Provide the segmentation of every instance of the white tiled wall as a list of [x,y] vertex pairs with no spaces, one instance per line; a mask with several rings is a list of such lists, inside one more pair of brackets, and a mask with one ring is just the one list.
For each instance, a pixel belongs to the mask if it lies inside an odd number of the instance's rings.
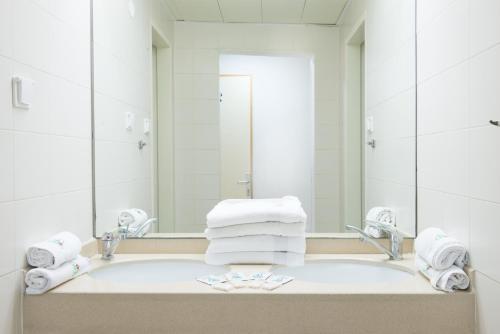
[[[20,303],[22,286],[22,270],[25,266],[24,253],[26,246],[62,230],[72,231],[85,241],[92,238],[90,114],[90,12],[89,1],[59,1],[1,0],[0,5],[0,226],[0,318],[0,334],[21,333]],[[11,94],[11,79],[13,75],[22,75],[35,80],[35,95],[31,110],[21,110],[12,107]]]
[[500,232],[500,157],[497,152],[500,141],[500,128],[488,124],[489,120],[500,120],[500,37],[500,2],[492,0],[417,0],[418,14],[417,24],[418,36],[418,124],[419,230],[432,226],[440,226],[469,245],[472,259],[472,266],[476,269],[475,284],[478,305],[477,316],[479,334],[494,334],[500,331],[500,321],[497,314],[500,304],[500,272],[497,259],[500,254],[495,238]]
[[174,56],[175,88],[175,149],[176,227],[176,232],[198,232],[204,229],[206,212],[220,199],[218,166],[219,160],[218,100],[219,54],[224,52],[246,54],[302,54],[313,55],[315,60],[315,95],[316,142],[315,151],[316,159],[315,230],[319,232],[325,231],[331,232],[338,231],[340,226],[339,183],[339,106],[339,67],[338,28],[329,27],[290,25],[220,24],[175,22],[175,52]]
[[365,24],[365,117],[373,117],[374,127],[373,134],[365,139],[375,139],[376,145],[375,150],[365,145],[365,181],[364,185],[365,197],[365,211],[375,206],[388,206],[396,210],[398,228],[410,235],[415,235],[415,124],[416,120],[415,93],[415,19],[414,0],[403,0],[399,1],[383,0],[372,1],[358,0],[352,1],[345,14],[342,27],[341,43],[343,47],[359,24],[363,19]]
[[[144,134],[143,123],[144,118],[153,120],[152,107],[152,65],[151,61],[152,31],[152,24],[167,38],[169,43],[173,44],[173,20],[167,6],[160,0],[134,1],[135,11],[134,17],[129,13],[129,1],[94,0],[94,36],[95,46],[94,67],[95,101],[94,111],[95,119],[96,193],[97,235],[116,228],[116,221],[120,210],[136,207],[144,210],[151,216],[155,215],[153,193],[154,183],[152,165],[153,133]],[[134,113],[135,120],[131,132],[125,129],[125,112]],[[144,140],[147,144],[142,150],[138,149],[138,140]]]

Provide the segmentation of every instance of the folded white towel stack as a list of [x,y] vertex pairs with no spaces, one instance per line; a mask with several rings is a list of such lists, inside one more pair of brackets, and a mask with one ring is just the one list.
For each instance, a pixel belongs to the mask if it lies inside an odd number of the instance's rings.
[[208,264],[217,265],[243,263],[258,263],[292,265],[299,265],[303,264],[306,245],[305,240],[305,231],[307,217],[298,198],[291,196],[286,196],[281,198],[271,199],[232,199],[221,201],[207,214],[207,228],[204,233],[210,242],[205,259]]
[[89,267],[89,259],[79,255],[81,248],[81,241],[73,234],[69,232],[62,232],[55,235],[46,241],[38,243],[28,248],[26,255],[28,263],[32,266],[37,267],[28,271],[25,278],[27,286],[26,291],[27,294],[41,294],[67,281],[88,271]]
[[366,216],[366,222],[364,231],[368,234],[375,238],[381,238],[385,235],[381,230],[374,227],[370,225],[370,222],[381,223],[389,224],[395,226],[396,222],[395,221],[395,213],[393,209],[386,207],[372,207],[368,212]]
[[469,256],[466,247],[457,240],[447,235],[441,230],[437,228],[429,228],[419,233],[415,241],[415,247],[416,257],[415,262],[416,266],[430,281],[434,288],[448,292],[451,292],[457,289],[467,289],[470,282],[467,274],[463,271],[463,267],[468,263]]
[[81,241],[73,234],[69,232],[61,232],[47,240],[36,244],[28,248],[27,253],[27,261],[31,266],[52,269],[59,267],[64,263],[73,259],[81,252]]

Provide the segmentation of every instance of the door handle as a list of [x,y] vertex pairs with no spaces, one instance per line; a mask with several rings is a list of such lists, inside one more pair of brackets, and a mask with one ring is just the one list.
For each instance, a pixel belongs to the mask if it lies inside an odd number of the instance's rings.
[[251,182],[248,180],[241,180],[237,181],[237,184],[248,184]]

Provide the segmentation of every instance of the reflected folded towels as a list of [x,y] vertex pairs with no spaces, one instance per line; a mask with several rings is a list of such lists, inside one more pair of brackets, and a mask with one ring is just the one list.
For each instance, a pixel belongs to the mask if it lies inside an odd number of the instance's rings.
[[56,269],[35,268],[28,271],[25,278],[25,283],[27,284],[26,293],[32,295],[42,294],[51,289],[82,274],[88,272],[90,265],[90,260],[87,258],[79,255],[73,260],[65,263]]
[[205,259],[206,263],[212,265],[223,265],[235,263],[242,264],[274,264],[292,266],[300,266],[304,264],[304,254],[289,252],[260,252],[239,252],[217,253],[205,253]]
[[368,234],[375,238],[381,238],[384,236],[384,232],[379,229],[375,227],[370,225],[369,222],[373,222],[384,223],[389,224],[395,226],[395,214],[393,209],[386,207],[374,207],[369,210],[366,216],[366,222],[364,231]]
[[468,253],[466,247],[460,242],[454,238],[447,236],[441,229],[435,228],[427,228],[419,234],[415,241],[415,251],[421,258],[435,270],[444,270],[450,268],[453,264],[462,269],[468,262]]
[[299,200],[293,196],[284,196],[286,197],[271,199],[232,199],[224,200],[217,204],[207,215],[207,224],[208,228],[215,228],[233,225],[266,222],[295,223],[305,223],[307,218]]
[[230,238],[220,238],[211,240],[206,253],[217,253],[240,252],[284,252],[305,253],[306,246],[305,237],[285,237],[269,235],[259,235],[255,236],[246,236]]
[[43,268],[52,269],[59,267],[64,263],[73,259],[80,253],[82,244],[78,237],[69,232],[61,232],[47,240],[36,244],[28,248],[26,256],[27,256],[27,261],[31,266]]
[[470,283],[469,277],[467,275],[462,269],[455,265],[450,266],[446,269],[441,270],[437,270],[427,263],[424,259],[417,255],[415,262],[416,266],[420,271],[425,276],[430,280],[432,286],[436,289],[448,292],[452,292],[458,289],[467,289]]
[[265,222],[263,223],[253,223],[229,226],[218,228],[209,228],[205,229],[205,237],[209,240],[220,238],[225,238],[258,235],[266,234],[278,236],[299,237],[304,237],[306,225],[305,223],[291,223],[269,222]]

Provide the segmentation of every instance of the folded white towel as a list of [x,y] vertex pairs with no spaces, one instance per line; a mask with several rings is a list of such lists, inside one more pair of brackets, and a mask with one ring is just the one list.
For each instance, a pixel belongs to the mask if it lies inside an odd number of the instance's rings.
[[286,196],[282,198],[270,199],[230,199],[219,202],[207,215],[207,226],[210,228],[215,228],[233,225],[264,222],[299,223],[305,223],[307,218],[299,200],[295,197],[291,196]]
[[82,274],[88,272],[90,265],[90,261],[88,258],[78,255],[73,261],[67,262],[58,268],[56,269],[35,268],[28,271],[25,278],[25,283],[27,284],[26,293],[32,295],[42,294],[51,289]]
[[304,237],[285,237],[266,235],[259,235],[255,236],[246,236],[230,238],[220,238],[211,240],[206,253],[217,253],[240,252],[266,251],[277,252],[283,252],[288,251],[296,253],[305,253],[306,247],[306,242]]
[[293,266],[299,266],[304,264],[304,254],[289,252],[232,252],[230,253],[209,253],[205,254],[205,260],[207,264],[214,265],[239,264],[275,264]]
[[375,238],[380,238],[384,236],[384,232],[371,225],[370,226],[369,222],[373,222],[384,223],[389,224],[395,226],[395,214],[392,208],[384,207],[374,207],[369,210],[366,216],[366,222],[364,230],[365,232]]
[[421,273],[430,280],[432,286],[436,289],[448,292],[452,292],[455,290],[460,289],[462,290],[467,289],[470,283],[469,277],[467,275],[462,269],[454,265],[446,269],[442,270],[436,270],[431,266],[423,259],[417,255],[415,261],[416,266]]
[[31,266],[43,268],[54,269],[66,262],[72,260],[80,253],[82,244],[78,237],[69,232],[62,232],[53,236],[47,240],[36,244],[28,248],[26,256],[27,256],[27,261]]
[[266,235],[286,236],[295,237],[301,237],[305,236],[306,223],[291,223],[269,222],[265,222],[263,223],[253,223],[228,226],[217,228],[209,228],[205,229],[205,237],[209,240],[220,238],[238,237],[242,236],[259,235],[265,234]]
[[466,247],[459,241],[447,235],[441,230],[437,228],[428,228],[421,232],[420,232],[415,240],[415,250],[418,255],[436,270],[442,270],[450,268],[453,264],[462,269],[468,262],[468,253]]
[[145,222],[148,218],[148,217],[147,213],[143,210],[135,208],[131,208],[133,209],[129,209],[121,211],[118,218],[119,223],[121,226],[126,225],[135,225],[137,226]]

